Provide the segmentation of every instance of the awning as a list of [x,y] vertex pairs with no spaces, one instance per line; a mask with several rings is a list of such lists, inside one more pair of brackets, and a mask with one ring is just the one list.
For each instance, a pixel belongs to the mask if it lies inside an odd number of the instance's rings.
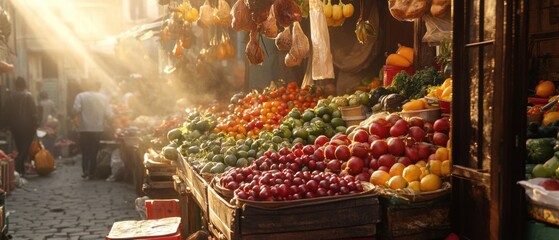
[[163,20],[159,19],[155,21],[134,27],[129,30],[121,33],[115,36],[110,37],[93,43],[89,46],[91,51],[99,54],[115,56],[116,52],[116,47],[120,40],[126,38],[134,38],[140,41],[144,41],[149,39],[153,37],[157,37],[162,25],[163,25]]

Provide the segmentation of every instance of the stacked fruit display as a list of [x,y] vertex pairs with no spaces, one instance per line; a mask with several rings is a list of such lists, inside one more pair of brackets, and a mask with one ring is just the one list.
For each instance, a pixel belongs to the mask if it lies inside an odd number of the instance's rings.
[[271,130],[276,128],[280,124],[282,119],[292,108],[296,108],[302,111],[305,109],[315,107],[320,97],[320,92],[312,87],[307,87],[303,89],[298,88],[296,83],[292,82],[285,87],[280,87],[274,90],[270,88],[266,89],[263,93],[252,92],[245,96],[237,95],[232,98],[232,103],[229,107],[229,112],[223,112],[219,117],[215,132],[222,132],[237,139],[252,138],[256,138],[262,130]]

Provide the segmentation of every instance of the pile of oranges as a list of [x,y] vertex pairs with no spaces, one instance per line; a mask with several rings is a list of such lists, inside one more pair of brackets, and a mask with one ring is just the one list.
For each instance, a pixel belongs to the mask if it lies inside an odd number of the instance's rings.
[[237,139],[252,138],[256,138],[262,130],[270,131],[278,127],[282,122],[283,117],[289,113],[292,108],[298,108],[301,112],[305,109],[315,107],[321,95],[319,91],[310,88],[312,87],[299,88],[296,82],[292,82],[286,85],[273,90],[267,89],[262,92],[264,93],[251,92],[234,104],[229,105],[229,111],[223,113],[219,115],[217,127],[213,130],[216,132],[222,132]]
[[416,163],[405,166],[401,163],[395,163],[388,172],[381,170],[377,170],[371,174],[370,182],[376,185],[385,186],[388,188],[395,190],[406,188],[416,193],[434,191],[442,188],[442,177],[447,177],[450,175],[451,167],[451,162],[449,159],[450,153],[448,148],[438,148],[431,160],[425,161],[421,160]]

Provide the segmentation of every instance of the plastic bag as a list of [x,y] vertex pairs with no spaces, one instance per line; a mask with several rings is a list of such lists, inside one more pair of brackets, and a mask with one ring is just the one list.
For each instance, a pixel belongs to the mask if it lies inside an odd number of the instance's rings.
[[426,12],[428,10],[429,2],[428,0],[389,0],[389,8],[391,15],[395,18],[400,21],[412,21],[423,16]]
[[270,10],[269,14],[268,19],[260,25],[260,30],[261,28],[262,35],[268,38],[273,39],[277,37],[279,31],[277,26],[277,22],[274,16],[274,12]]
[[44,149],[39,150],[34,156],[35,170],[39,175],[47,175],[54,171],[55,167],[55,162],[53,157],[48,150]]
[[251,31],[249,35],[250,39],[246,47],[246,54],[247,58],[249,61],[249,63],[254,65],[261,64],[264,60],[265,59],[264,52],[258,40],[258,32],[254,31]]
[[256,24],[251,19],[249,10],[244,1],[245,0],[237,0],[237,1],[233,6],[231,9],[231,16],[233,16],[232,22],[231,23],[231,27],[236,31],[244,31],[249,32],[255,28]]
[[451,38],[451,28],[452,30],[450,15],[444,18],[440,18],[429,15],[425,15],[422,17],[426,25],[426,32],[422,40],[430,45],[438,45],[442,40]]
[[219,0],[217,10],[216,8],[213,15],[214,17],[214,22],[216,25],[220,25],[226,27],[230,26],[232,21],[232,15],[230,14],[231,8],[229,4],[224,0]]
[[280,32],[276,38],[275,43],[275,44],[279,51],[284,52],[289,51],[290,47],[291,49],[292,41],[291,36],[291,32],[289,27],[286,27],[281,33]]
[[312,57],[312,77],[314,80],[331,79],[335,78],[333,67],[333,61],[330,49],[330,38],[326,18],[324,14],[322,1],[317,0],[309,0],[310,7],[309,16],[310,16],[311,36],[313,50]]
[[210,5],[208,0],[205,0],[204,4],[200,7],[199,12],[200,12],[199,17],[197,24],[199,27],[204,28],[208,28],[213,25],[213,10],[211,6]]
[[145,202],[150,199],[148,196],[142,196],[144,197],[139,197],[135,199],[135,209],[138,213],[141,219],[144,220],[147,218]]
[[295,59],[303,59],[307,57],[310,49],[308,37],[304,34],[299,22],[294,22],[293,26],[292,39],[292,44],[291,48],[289,52]]
[[105,180],[108,181],[114,181],[118,179],[122,176],[124,168],[124,161],[123,163],[121,156],[120,151],[117,147],[111,154],[111,158],[110,162],[111,170],[111,175]]
[[294,0],[274,0],[274,13],[277,21],[281,26],[286,27],[290,26],[292,23],[301,21],[302,17],[301,10]]

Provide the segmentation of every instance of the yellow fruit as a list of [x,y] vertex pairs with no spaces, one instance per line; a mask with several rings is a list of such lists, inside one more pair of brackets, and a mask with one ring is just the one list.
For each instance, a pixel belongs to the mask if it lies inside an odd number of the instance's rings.
[[452,86],[449,86],[445,88],[444,89],[442,93],[440,98],[444,100],[450,101],[452,98]]
[[429,172],[429,173],[434,174],[438,176],[441,176],[441,166],[442,162],[439,160],[430,160],[428,166],[427,164],[427,168]]
[[545,113],[542,121],[542,125],[547,125],[555,121],[559,120],[559,112],[549,112]]
[[555,85],[550,81],[540,81],[540,82],[536,87],[535,89],[536,93],[537,96],[546,98],[555,94]]
[[339,5],[337,4],[332,6],[332,18],[337,21],[343,18],[343,16],[342,7]]
[[405,165],[401,163],[396,163],[390,168],[389,172],[390,176],[402,176],[403,171],[405,167]]
[[407,67],[411,66],[411,62],[409,61],[404,57],[400,55],[396,54],[391,54],[387,57],[386,61],[386,65],[396,66],[401,67]]
[[398,44],[399,47],[396,53],[396,54],[400,55],[406,59],[411,63],[409,64],[413,64],[414,59],[414,49],[400,44]]
[[395,190],[405,188],[408,186],[408,183],[403,177],[399,176],[394,176],[390,178],[388,182],[388,187]]
[[381,170],[377,170],[371,174],[370,182],[376,185],[380,185],[384,186],[390,178],[390,177],[389,173],[387,173]]
[[411,183],[410,181],[407,188],[412,190],[413,191],[417,193],[421,192],[420,186],[420,182],[418,181],[412,181]]
[[354,12],[354,6],[350,3],[348,4],[344,4],[342,7],[343,16],[344,18],[348,18],[352,16]]
[[332,7],[331,0],[329,0],[327,4],[325,4],[323,9],[325,17],[328,19],[332,17],[332,9],[333,11]]
[[422,173],[421,169],[418,166],[414,165],[410,165],[406,167],[405,167],[402,174],[403,178],[407,181],[410,182],[419,180]]
[[452,78],[449,78],[445,79],[445,80],[441,86],[442,90],[443,89],[447,87],[452,86]]
[[426,162],[423,160],[419,160],[421,161],[417,161],[415,164],[416,166],[421,167],[426,167]]
[[406,103],[402,106],[402,110],[405,111],[409,111],[420,110],[424,109],[424,102],[420,100],[414,99]]
[[430,173],[428,172],[426,167],[420,167],[421,173],[420,177],[418,178],[421,179]]
[[442,148],[438,148],[435,153],[436,159],[441,161],[448,160],[449,158],[449,153],[448,148],[440,147]]
[[442,184],[440,179],[439,176],[433,174],[429,174],[427,175],[421,179],[420,184],[420,189],[422,192],[427,191],[434,191],[440,189]]
[[441,176],[443,176],[445,177],[450,175],[451,171],[451,164],[450,160],[446,160],[442,162],[441,167]]

